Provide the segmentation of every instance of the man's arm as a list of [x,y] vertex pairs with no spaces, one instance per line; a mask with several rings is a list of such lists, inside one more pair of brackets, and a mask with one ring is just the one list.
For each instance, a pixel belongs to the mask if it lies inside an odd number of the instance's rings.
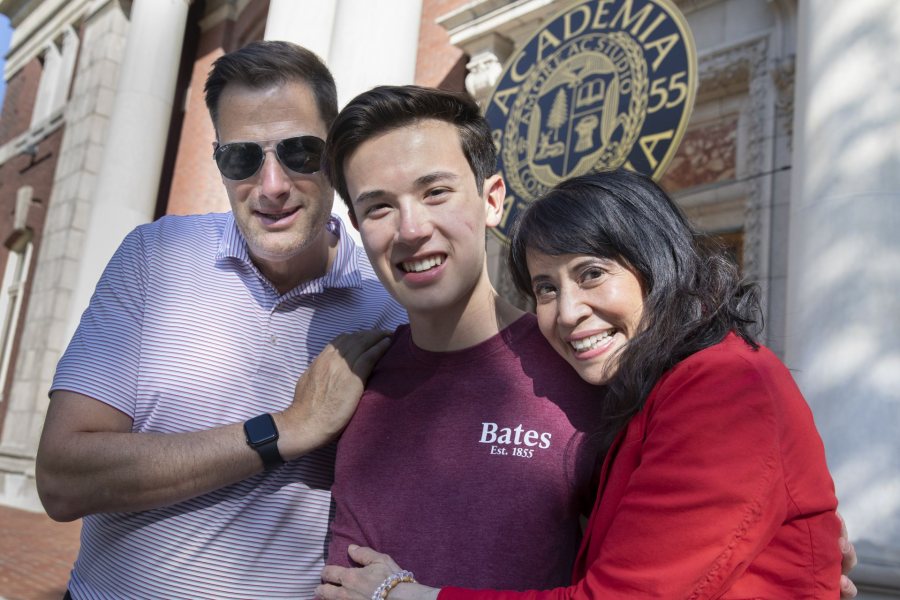
[[[239,481],[262,471],[262,458],[246,444],[242,422],[203,431],[172,434],[160,433],[131,433],[132,418],[101,401],[74,392],[58,390],[52,394],[37,457],[36,476],[38,491],[47,513],[55,520],[70,521],[91,513],[147,510],[182,501]],[[341,335],[324,349],[297,383],[293,403],[284,411],[273,415],[280,434],[278,448],[285,461],[295,459],[335,439],[353,414],[368,375],[389,344],[384,331]]]

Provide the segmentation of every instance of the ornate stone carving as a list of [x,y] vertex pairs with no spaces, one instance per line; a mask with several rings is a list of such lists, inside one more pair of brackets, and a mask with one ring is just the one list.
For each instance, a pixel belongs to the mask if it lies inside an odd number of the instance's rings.
[[766,43],[762,38],[699,57],[699,83],[697,104],[739,93],[748,91],[750,78],[750,67],[754,54],[758,52],[757,47]]
[[503,65],[497,56],[492,51],[483,51],[475,55],[465,66],[469,72],[465,80],[465,86],[470,95],[483,107],[487,101],[491,91],[499,78],[503,70]]
[[701,9],[714,4],[720,0],[675,0],[675,3],[681,12],[685,14]]
[[744,272],[747,277],[759,281],[768,276],[764,271],[763,253],[767,251],[762,245],[769,242],[763,240],[764,229],[762,220],[763,204],[767,202],[768,194],[764,194],[763,182],[767,180],[771,165],[766,163],[766,153],[763,145],[771,138],[771,132],[767,135],[765,129],[766,115],[769,110],[769,92],[771,85],[767,62],[767,44],[765,38],[751,47],[747,53],[749,82],[747,116],[747,141],[745,157],[745,178],[748,191],[745,216],[744,255]]
[[764,259],[762,209],[767,197],[763,192],[763,180],[769,170],[764,145],[771,135],[765,132],[766,114],[770,109],[769,92],[773,85],[767,64],[768,48],[767,38],[761,37],[702,57],[699,62],[700,78],[697,104],[735,95],[748,94],[747,107],[743,114],[745,136],[743,160],[737,175],[737,180],[742,183],[746,194],[746,204],[744,224],[744,273],[749,278],[758,280],[767,276],[763,271]]
[[776,60],[772,64],[771,73],[776,92],[775,104],[776,114],[776,123],[787,137],[788,147],[792,149],[794,100],[795,64],[794,55]]

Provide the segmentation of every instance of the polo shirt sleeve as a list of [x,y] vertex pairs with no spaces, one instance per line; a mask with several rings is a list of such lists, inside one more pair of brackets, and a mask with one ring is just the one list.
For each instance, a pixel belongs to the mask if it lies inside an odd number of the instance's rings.
[[[586,535],[602,535],[602,544],[584,578],[569,587],[546,591],[514,592],[478,591],[444,587],[438,600],[533,600],[656,598],[715,598],[728,589],[772,538],[787,514],[775,402],[757,370],[737,356],[724,356],[682,363],[655,387],[642,413],[636,416],[612,466],[605,490],[616,486],[618,505],[604,535],[593,518]],[[637,457],[624,466],[618,463],[624,453]],[[637,444],[640,450],[627,450],[624,444]],[[427,573],[420,574],[421,579],[427,582]]]
[[66,390],[82,394],[103,402],[134,418],[144,307],[147,290],[149,268],[144,236],[145,226],[133,230],[124,240],[106,267],[76,331],[57,367],[51,390]]

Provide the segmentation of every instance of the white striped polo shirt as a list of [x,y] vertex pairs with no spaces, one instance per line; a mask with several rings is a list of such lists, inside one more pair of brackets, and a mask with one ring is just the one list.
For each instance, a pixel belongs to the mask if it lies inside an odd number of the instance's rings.
[[[406,320],[405,311],[383,290],[365,256],[333,216],[328,226],[340,239],[335,263],[327,274],[280,296],[249,259],[246,245],[230,213],[165,218],[131,231],[107,266],[75,334],[59,364],[52,387],[91,396],[133,417],[134,432],[181,432],[201,430],[242,421],[262,413],[284,410],[291,402],[297,378],[330,340],[342,332],[376,327],[391,330]],[[169,598],[311,598],[322,569],[330,505],[334,450],[333,446],[208,494],[164,508],[135,513],[107,513],[84,517],[80,551],[68,586],[76,599]]]

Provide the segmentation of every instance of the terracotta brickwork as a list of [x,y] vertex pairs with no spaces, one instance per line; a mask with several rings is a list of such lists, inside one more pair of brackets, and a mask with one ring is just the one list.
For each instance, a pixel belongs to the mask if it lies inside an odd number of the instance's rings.
[[225,42],[224,48],[227,53],[239,48],[253,41],[263,39],[269,6],[268,0],[255,0],[248,3],[233,24],[233,29]]
[[465,91],[464,83],[467,72],[465,66],[468,61],[462,50],[450,44],[449,37],[445,29],[436,23],[436,19],[467,3],[467,0],[423,0],[415,80],[415,84],[457,91]]
[[215,139],[215,133],[205,104],[204,85],[212,63],[224,53],[238,48],[262,36],[269,2],[252,2],[235,21],[222,21],[201,34],[193,68],[175,166],[166,209],[166,214],[197,214],[228,211],[229,203],[217,169],[212,159],[212,143]]
[[2,116],[0,116],[0,146],[28,130],[42,71],[41,62],[36,58],[30,61],[8,81],[3,104]]
[[[34,157],[27,155],[14,156],[0,166],[0,207],[3,217],[0,221],[0,245],[0,276],[8,256],[7,243],[11,242],[10,236],[13,232],[13,219],[15,212],[18,189],[23,186],[31,186],[33,190],[32,201],[25,226],[32,231],[32,242],[36,250],[40,246],[47,206],[52,188],[53,176],[56,169],[64,128],[60,127],[37,144],[37,153]],[[32,256],[32,268],[36,264],[37,254]]]
[[0,593],[0,597],[10,600],[59,600],[65,594],[70,572],[78,551],[81,521],[62,523],[55,522],[45,515],[0,506]]
[[167,214],[197,214],[211,212],[220,212],[228,210],[228,203],[219,174],[212,159],[212,143],[215,139],[215,133],[205,105],[203,86],[210,68],[215,59],[224,54],[223,43],[230,28],[223,22],[202,34],[193,69],[172,184],[170,189]]
[[732,115],[716,121],[689,128],[684,137],[677,153],[662,180],[662,184],[669,192],[673,192],[712,183],[735,179],[737,128],[737,115]]

